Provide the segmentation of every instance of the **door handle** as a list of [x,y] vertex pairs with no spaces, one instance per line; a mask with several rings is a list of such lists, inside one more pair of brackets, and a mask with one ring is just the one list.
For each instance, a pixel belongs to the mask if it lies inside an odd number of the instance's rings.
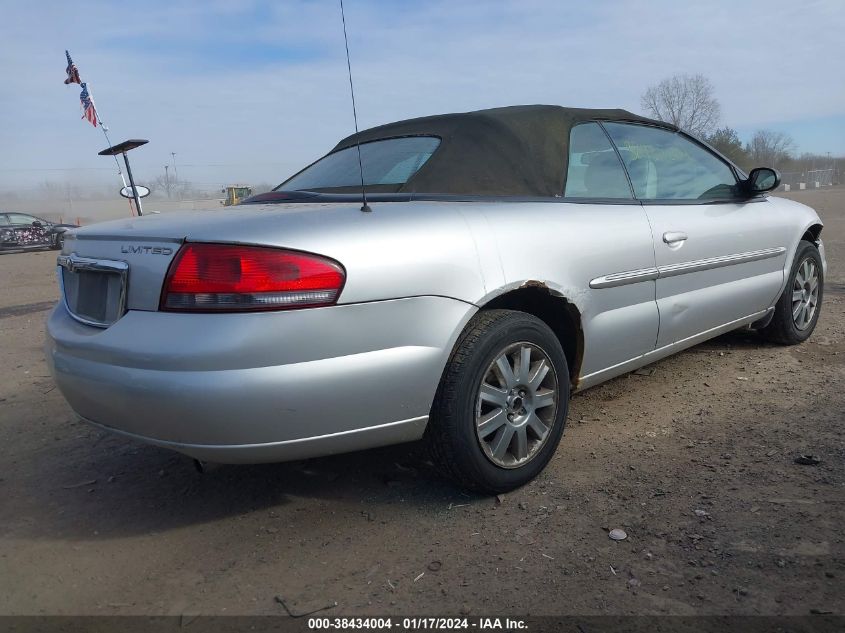
[[671,246],[676,245],[685,241],[689,238],[686,233],[677,231],[670,231],[663,234],[663,240],[667,245]]

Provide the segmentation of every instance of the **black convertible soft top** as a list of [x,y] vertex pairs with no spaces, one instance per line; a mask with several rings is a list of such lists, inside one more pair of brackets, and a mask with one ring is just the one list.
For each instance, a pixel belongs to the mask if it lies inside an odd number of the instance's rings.
[[441,138],[441,144],[424,166],[406,182],[397,193],[420,193],[465,195],[551,197],[563,194],[568,164],[568,147],[571,128],[576,124],[594,120],[644,122],[675,130],[671,124],[642,117],[621,109],[583,109],[546,105],[522,105],[409,119],[372,128],[350,136],[339,142],[330,153],[354,146],[359,139],[361,143],[390,138],[414,136],[435,136]]

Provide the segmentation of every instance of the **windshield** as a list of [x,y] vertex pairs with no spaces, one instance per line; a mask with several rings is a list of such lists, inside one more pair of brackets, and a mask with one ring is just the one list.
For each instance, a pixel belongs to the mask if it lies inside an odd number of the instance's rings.
[[[365,186],[383,186],[397,190],[411,178],[425,163],[432,155],[440,143],[440,138],[419,136],[389,139],[364,143],[360,147]],[[276,191],[310,191],[323,189],[361,187],[361,177],[356,146],[352,146],[327,155],[277,187]]]

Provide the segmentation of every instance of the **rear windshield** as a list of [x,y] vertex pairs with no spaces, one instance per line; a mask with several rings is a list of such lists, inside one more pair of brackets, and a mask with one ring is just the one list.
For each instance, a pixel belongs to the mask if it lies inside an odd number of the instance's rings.
[[[441,141],[437,137],[416,136],[381,140],[364,143],[360,146],[365,186],[383,186],[397,190],[417,172],[433,154]],[[358,159],[357,148],[353,146],[327,155],[280,185],[276,190],[285,191],[309,191],[360,186],[361,178]]]

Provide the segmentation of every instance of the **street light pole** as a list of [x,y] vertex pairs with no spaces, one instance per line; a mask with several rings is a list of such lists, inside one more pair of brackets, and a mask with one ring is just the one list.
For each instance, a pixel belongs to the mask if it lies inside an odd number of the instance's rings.
[[165,164],[164,166],[166,179],[166,186],[167,196],[169,200],[171,196],[170,186],[169,175],[169,165]]
[[831,166],[831,152],[828,151],[826,154],[827,154],[827,161],[826,170],[830,170],[830,185],[833,185],[833,181],[834,175]]

